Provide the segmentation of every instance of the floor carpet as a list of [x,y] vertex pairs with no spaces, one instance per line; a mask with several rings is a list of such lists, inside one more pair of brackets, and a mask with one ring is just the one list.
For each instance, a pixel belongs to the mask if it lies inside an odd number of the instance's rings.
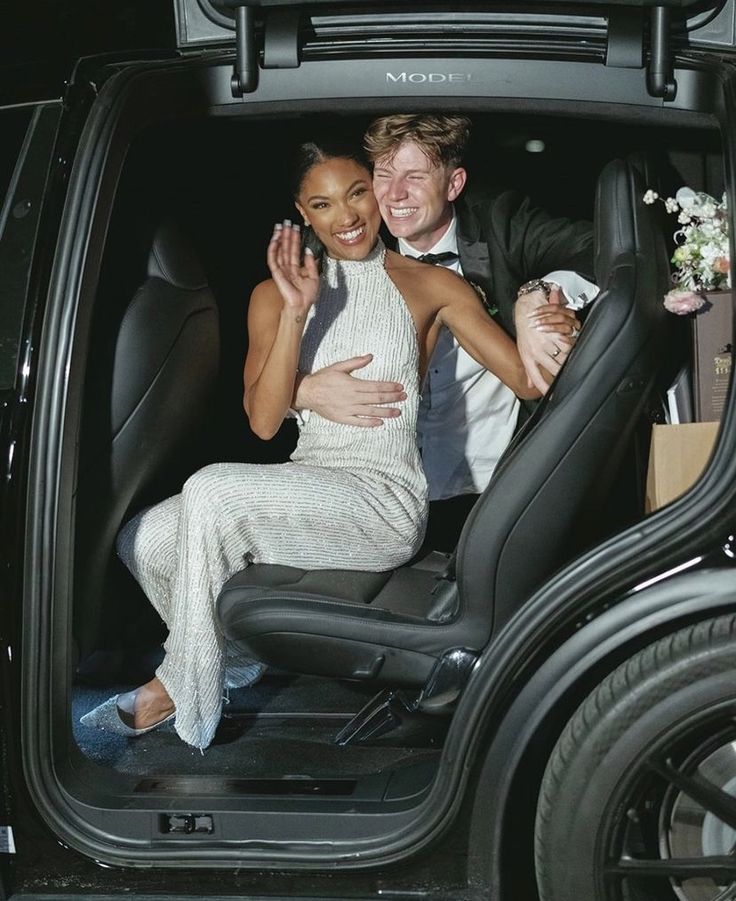
[[436,757],[441,746],[441,735],[433,728],[404,732],[399,741],[385,740],[381,744],[337,746],[333,738],[342,727],[370,698],[373,692],[364,686],[313,677],[268,673],[259,683],[248,688],[232,691],[213,743],[203,754],[183,743],[177,736],[171,722],[144,736],[131,739],[81,725],[80,717],[111,695],[135,687],[130,685],[109,686],[104,689],[85,686],[75,686],[72,711],[74,736],[81,751],[94,762],[122,773],[147,777],[203,775],[239,779],[337,779],[376,773]]

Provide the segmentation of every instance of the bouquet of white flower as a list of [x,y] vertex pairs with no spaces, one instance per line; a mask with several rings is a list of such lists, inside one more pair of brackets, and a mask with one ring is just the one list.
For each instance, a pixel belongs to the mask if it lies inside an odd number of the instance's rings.
[[[725,193],[720,203],[707,194],[683,186],[674,197],[663,200],[667,213],[676,213],[681,227],[673,234],[677,245],[671,260],[676,268],[673,277],[673,289],[665,296],[664,303],[668,310],[680,314],[690,313],[700,308],[705,302],[702,293],[731,287],[730,274],[727,204]],[[643,199],[646,204],[654,204],[660,197],[655,191],[648,190]]]

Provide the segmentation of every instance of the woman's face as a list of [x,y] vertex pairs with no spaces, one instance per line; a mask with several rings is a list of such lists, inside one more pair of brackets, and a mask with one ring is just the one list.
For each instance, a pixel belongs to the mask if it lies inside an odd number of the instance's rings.
[[380,226],[380,213],[373,193],[370,172],[356,161],[346,158],[333,158],[312,167],[307,173],[302,183],[296,205],[306,224],[311,225],[315,233],[324,245],[329,256],[336,259],[359,260],[367,256],[375,244]]

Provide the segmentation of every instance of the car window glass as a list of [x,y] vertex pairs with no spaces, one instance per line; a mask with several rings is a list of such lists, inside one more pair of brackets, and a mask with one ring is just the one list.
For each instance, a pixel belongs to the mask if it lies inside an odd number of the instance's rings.
[[54,144],[60,107],[56,103],[38,107],[25,107],[0,110],[0,126],[3,136],[0,149],[0,267],[3,274],[2,299],[0,306],[0,389],[10,388],[14,383],[21,337],[32,254],[51,153]]

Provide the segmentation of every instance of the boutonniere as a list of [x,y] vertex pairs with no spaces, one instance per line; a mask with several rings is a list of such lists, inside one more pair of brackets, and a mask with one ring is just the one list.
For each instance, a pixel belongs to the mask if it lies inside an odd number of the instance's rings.
[[494,316],[498,314],[498,309],[497,305],[489,303],[485,290],[480,285],[473,281],[467,280],[468,282],[478,295],[483,305],[490,316]]

